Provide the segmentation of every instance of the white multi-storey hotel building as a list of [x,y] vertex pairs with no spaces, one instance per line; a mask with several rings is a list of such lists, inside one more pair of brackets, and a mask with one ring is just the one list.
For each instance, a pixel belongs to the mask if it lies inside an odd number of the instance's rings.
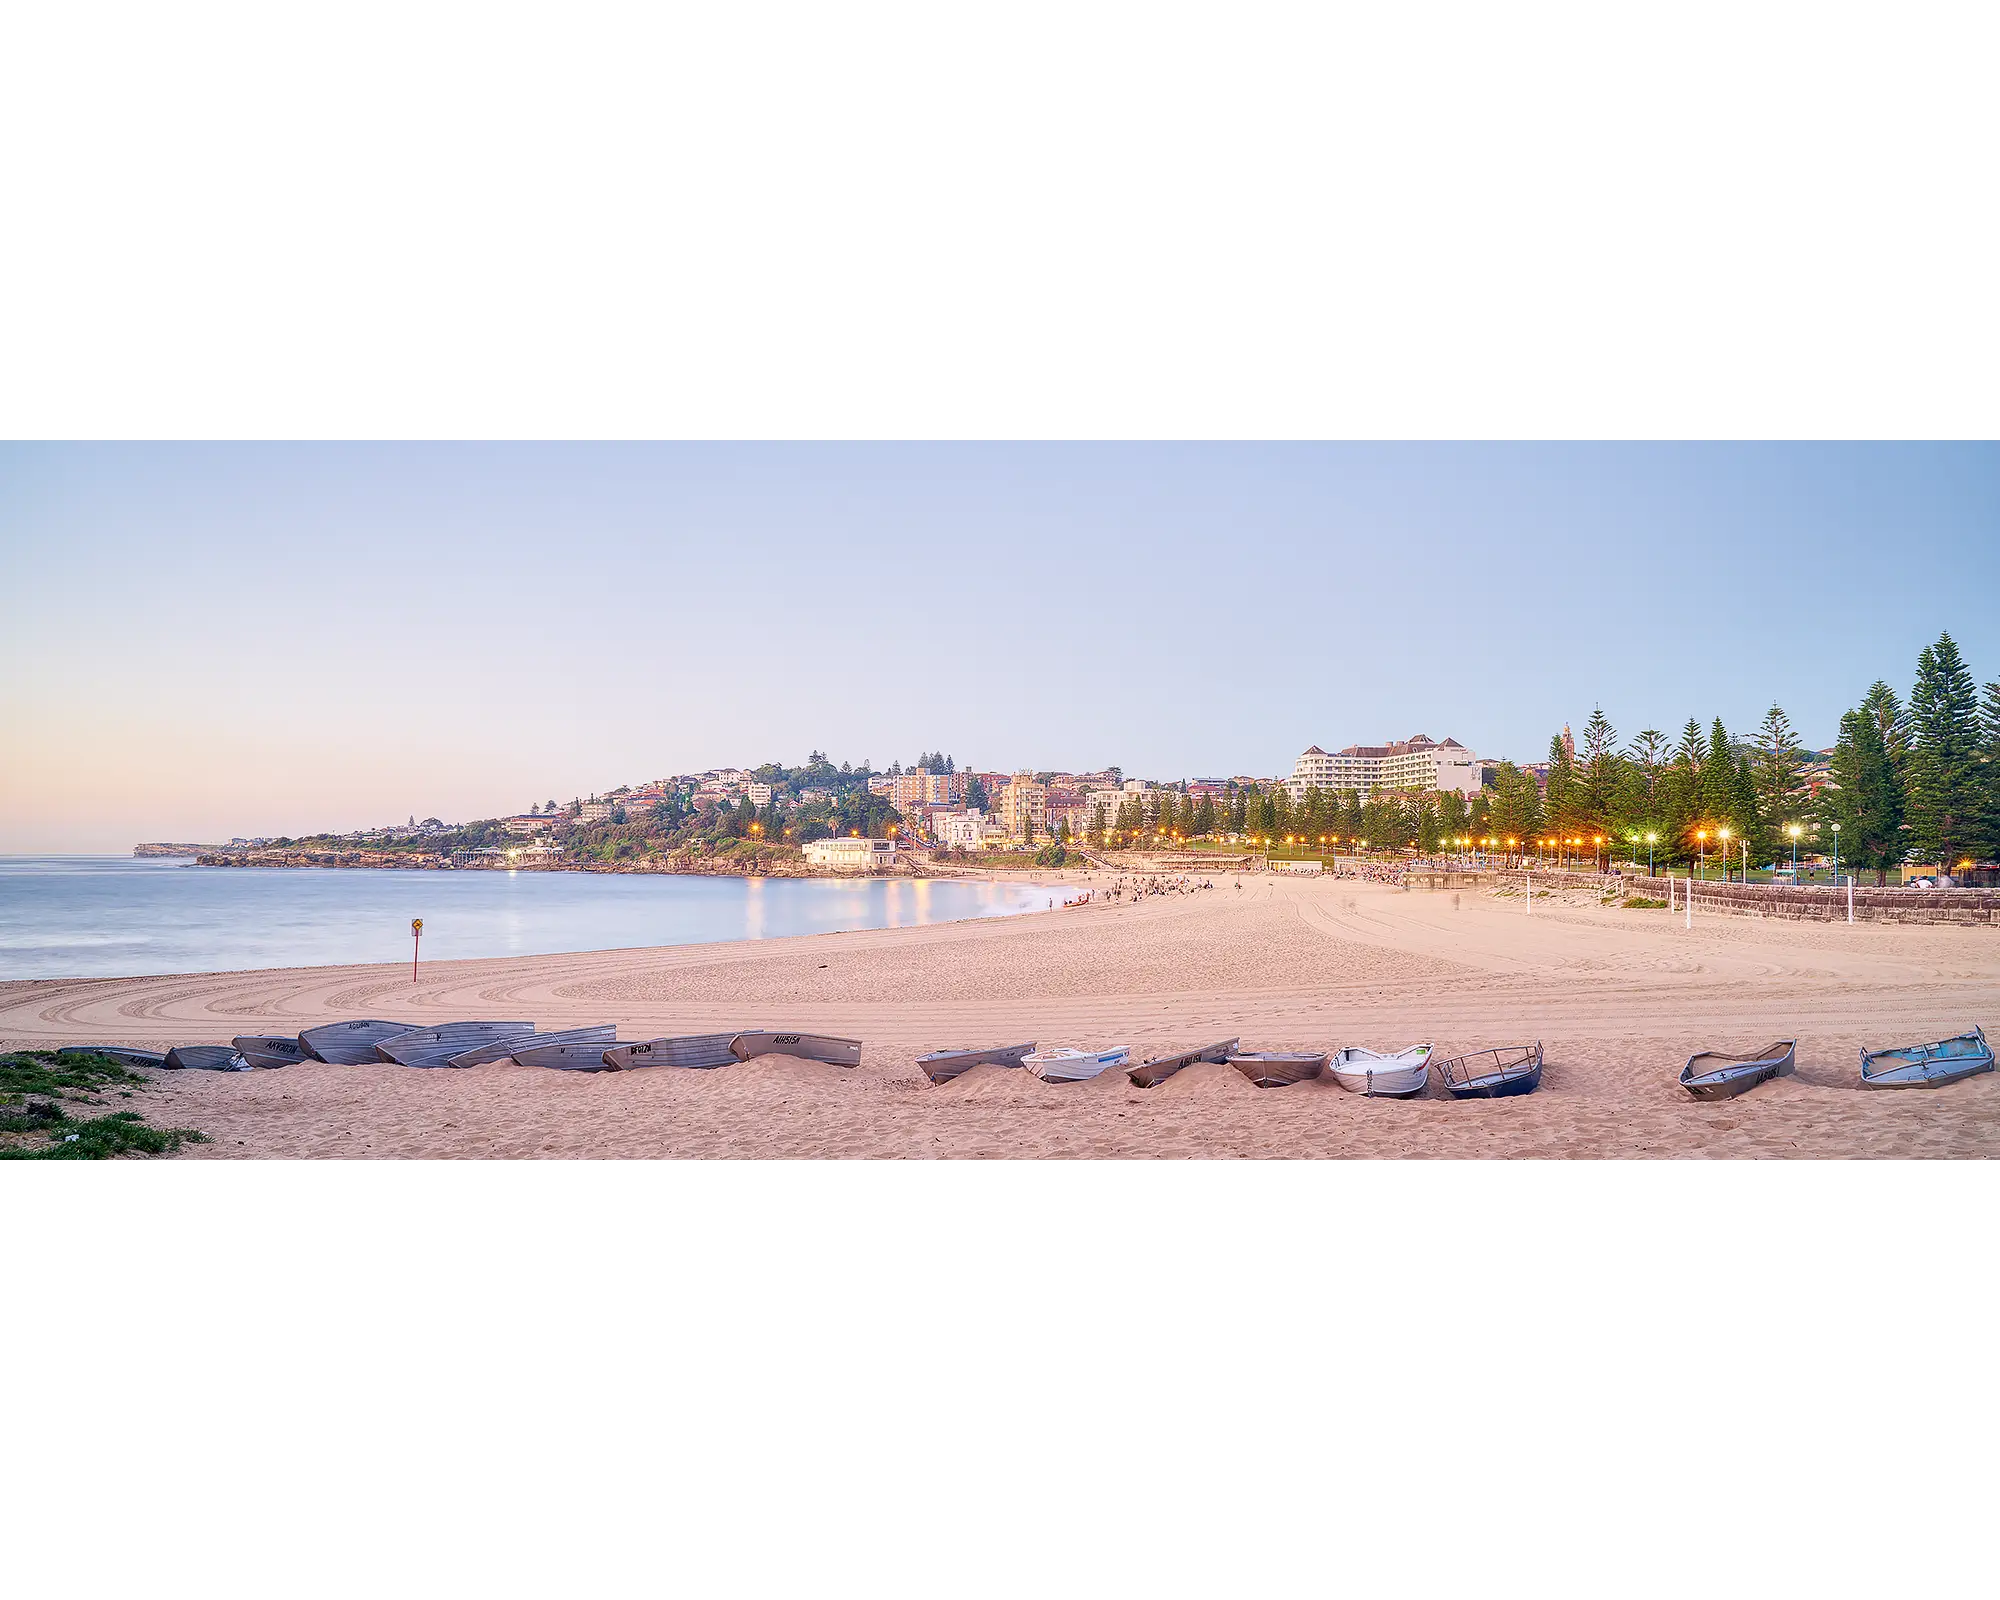
[[1315,745],[1300,755],[1286,786],[1294,802],[1303,799],[1307,788],[1360,791],[1364,798],[1379,790],[1410,791],[1453,790],[1469,796],[1478,793],[1483,783],[1480,759],[1452,738],[1437,742],[1422,734],[1383,746],[1350,746],[1331,755]]

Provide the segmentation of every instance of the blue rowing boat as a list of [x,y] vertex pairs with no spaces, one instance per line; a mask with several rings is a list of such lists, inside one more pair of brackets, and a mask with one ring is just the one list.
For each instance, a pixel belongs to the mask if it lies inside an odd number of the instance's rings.
[[1969,1032],[1936,1042],[1861,1053],[1861,1076],[1864,1087],[1880,1089],[1941,1086],[1995,1069],[1995,1057],[1979,1026]]
[[1544,1055],[1540,1041],[1528,1046],[1499,1047],[1473,1052],[1435,1064],[1448,1091],[1456,1098],[1497,1098],[1524,1095],[1534,1092],[1541,1083]]

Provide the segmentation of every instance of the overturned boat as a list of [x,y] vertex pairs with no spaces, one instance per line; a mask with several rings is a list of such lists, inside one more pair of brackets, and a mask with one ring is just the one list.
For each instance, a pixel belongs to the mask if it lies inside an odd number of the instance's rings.
[[862,1041],[800,1033],[750,1032],[737,1034],[730,1042],[730,1050],[737,1060],[745,1062],[764,1056],[778,1055],[823,1062],[845,1067],[859,1067]]
[[60,1046],[54,1053],[59,1057],[102,1056],[129,1068],[162,1067],[165,1063],[165,1052],[123,1046],[103,1045]]
[[1391,1053],[1382,1053],[1359,1047],[1346,1047],[1334,1053],[1326,1070],[1343,1087],[1368,1097],[1411,1098],[1422,1093],[1428,1082],[1428,1061],[1433,1046],[1427,1043]]
[[383,1059],[377,1054],[377,1045],[414,1030],[413,1024],[370,1019],[360,1019],[326,1024],[304,1030],[297,1037],[311,1058],[327,1063],[348,1065],[373,1064]]
[[1231,1038],[1216,1043],[1181,1052],[1153,1058],[1129,1071],[1127,1076],[1136,1087],[1154,1088],[1182,1069],[1199,1061],[1226,1062],[1241,1043],[1239,1038]]
[[1129,1046],[1117,1046],[1095,1051],[1061,1048],[1028,1053],[1020,1063],[1034,1075],[1049,1083],[1068,1083],[1086,1081],[1100,1075],[1110,1067],[1123,1065],[1129,1057]]
[[1256,1088],[1285,1087],[1319,1077],[1326,1068],[1329,1058],[1328,1052],[1241,1052],[1228,1055],[1228,1062],[1244,1074]]
[[[608,1045],[615,1040],[615,1030],[607,1030],[597,1037],[558,1039],[552,1035],[514,1053],[512,1059],[521,1066],[590,1072],[622,1070],[608,1058]],[[577,1030],[599,1035],[599,1030]]]
[[1037,1047],[1034,1041],[1022,1044],[982,1049],[950,1049],[937,1051],[917,1058],[917,1064],[935,1085],[946,1083],[976,1066],[985,1065],[1014,1068],[1021,1067],[1026,1056],[1033,1053]]
[[234,1037],[231,1045],[255,1068],[279,1068],[292,1065],[310,1058],[305,1046],[296,1036],[247,1035]]
[[1795,1070],[1796,1040],[1778,1040],[1755,1052],[1705,1051],[1690,1057],[1679,1076],[1679,1084],[1698,1100],[1717,1100],[1733,1097]]
[[601,1024],[560,1031],[530,1032],[520,1036],[485,1040],[450,1058],[448,1065],[458,1068],[476,1066],[512,1058],[520,1063],[524,1051],[554,1045],[593,1044],[600,1059],[604,1048],[616,1040],[616,1024]]
[[1995,1057],[1979,1026],[1969,1032],[1928,1044],[1895,1047],[1875,1052],[1861,1051],[1861,1076],[1864,1087],[1880,1089],[1941,1086],[1995,1069]]
[[1544,1051],[1539,1040],[1533,1044],[1485,1049],[1436,1063],[1439,1075],[1450,1094],[1457,1098],[1497,1098],[1531,1094],[1541,1083]]
[[614,1071],[649,1067],[675,1067],[700,1070],[716,1069],[733,1063],[738,1059],[731,1052],[731,1041],[739,1036],[738,1031],[686,1036],[670,1036],[613,1045],[601,1052],[606,1066]]
[[404,1032],[375,1046],[380,1060],[413,1067],[445,1067],[456,1056],[484,1043],[505,1040],[526,1041],[534,1032],[534,1024],[524,1021],[463,1021]]
[[224,1071],[252,1071],[251,1064],[231,1045],[190,1045],[176,1047],[166,1052],[162,1064],[165,1068],[177,1070],[186,1069]]

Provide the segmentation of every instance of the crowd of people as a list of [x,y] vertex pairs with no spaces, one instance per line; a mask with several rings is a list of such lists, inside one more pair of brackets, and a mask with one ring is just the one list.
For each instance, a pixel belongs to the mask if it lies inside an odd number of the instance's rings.
[[1214,889],[1212,880],[1194,878],[1186,875],[1133,875],[1117,877],[1104,891],[1104,898],[1116,902],[1134,902],[1147,897],[1163,895],[1186,895]]

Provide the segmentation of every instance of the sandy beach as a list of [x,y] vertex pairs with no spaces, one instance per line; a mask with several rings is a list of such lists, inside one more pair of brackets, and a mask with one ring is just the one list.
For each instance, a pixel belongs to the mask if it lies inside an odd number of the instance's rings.
[[[1867,1092],[1858,1086],[1857,1050],[2000,1024],[2000,936],[1993,929],[1797,923],[1700,915],[1691,931],[1665,913],[1538,899],[1535,910],[1475,891],[1412,892],[1352,882],[1217,874],[1210,890],[997,919],[770,941],[430,964],[414,985],[406,965],[0,984],[0,1042],[13,1049],[95,1041],[164,1047],[362,1016],[425,1021],[520,1016],[546,1028],[615,1021],[623,1038],[760,1026],[827,1032],[866,1041],[858,1071],[774,1058],[708,1072],[570,1073],[505,1064],[456,1071],[312,1064],[247,1074],[159,1073],[148,1120],[201,1128],[215,1139],[183,1157],[1746,1157],[1970,1157],[2000,1154],[2000,1074],[1933,1091]],[[1365,1100],[1325,1081],[1260,1092],[1227,1066],[1199,1065],[1146,1092],[1116,1072],[1087,1085],[1048,1086],[1020,1071],[984,1069],[934,1088],[913,1063],[926,1050],[973,1043],[1130,1044],[1134,1059],[1234,1035],[1249,1049],[1395,1048],[1428,1039],[1445,1053],[1541,1038],[1548,1053],[1543,1089],[1526,1099],[1455,1103],[1435,1084],[1416,1101]],[[1751,1047],[1781,1036],[1799,1037],[1798,1074],[1727,1103],[1695,1103],[1673,1081],[1687,1055],[1709,1046]]]

